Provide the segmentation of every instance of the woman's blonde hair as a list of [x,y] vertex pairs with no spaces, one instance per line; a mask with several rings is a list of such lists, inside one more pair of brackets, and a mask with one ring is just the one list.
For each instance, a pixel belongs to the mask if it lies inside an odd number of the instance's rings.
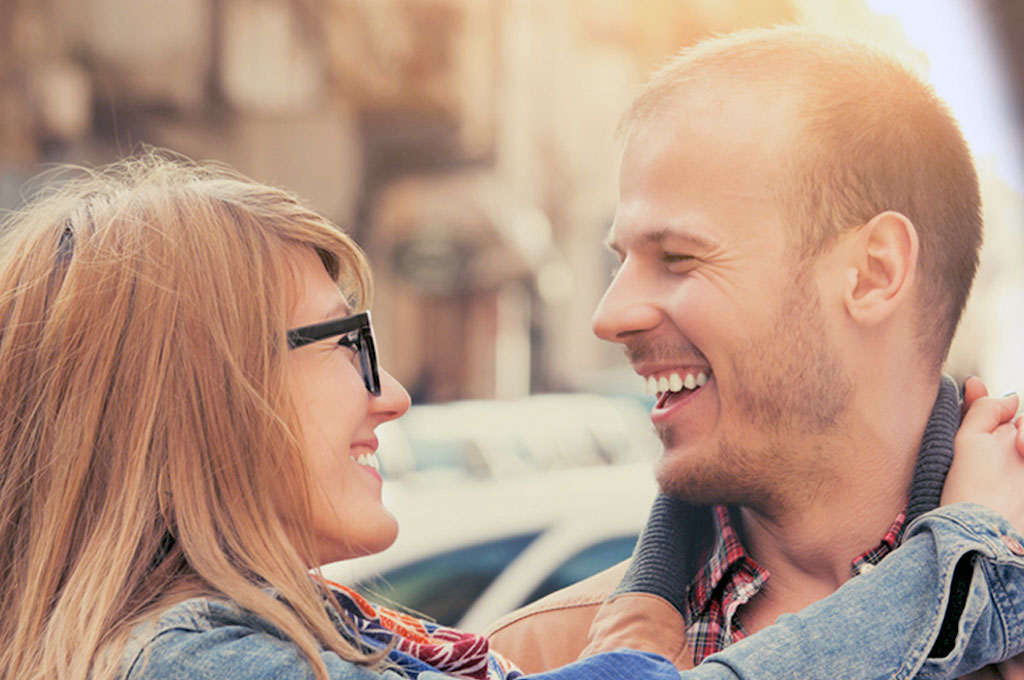
[[308,499],[307,478],[284,380],[287,312],[295,297],[294,272],[286,255],[291,246],[313,247],[356,309],[367,304],[372,287],[364,255],[347,235],[284,191],[252,182],[222,167],[196,164],[165,152],[148,151],[100,170],[80,171],[6,220],[0,233],[0,664],[2,678],[106,678],[116,675],[121,649],[134,628],[171,604],[195,595],[222,596],[266,618],[300,647],[321,679],[326,677],[318,645],[356,662],[371,663],[380,659],[338,633],[324,609],[323,592],[307,572],[313,553],[310,529],[284,526],[273,499]]

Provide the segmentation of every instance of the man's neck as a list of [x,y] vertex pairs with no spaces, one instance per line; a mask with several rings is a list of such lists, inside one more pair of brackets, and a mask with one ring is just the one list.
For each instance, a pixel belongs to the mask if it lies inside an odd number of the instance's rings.
[[845,430],[849,434],[828,444],[828,454],[836,461],[827,478],[817,480],[811,489],[805,483],[766,512],[752,508],[741,508],[741,529],[746,550],[771,576],[765,587],[742,609],[741,622],[750,633],[772,623],[780,614],[797,611],[834,591],[851,576],[852,560],[878,546],[887,530],[905,507],[921,440],[934,400],[934,393],[931,399],[918,399],[916,410],[910,405],[916,402],[908,399],[900,410],[876,417],[876,409],[855,410]]

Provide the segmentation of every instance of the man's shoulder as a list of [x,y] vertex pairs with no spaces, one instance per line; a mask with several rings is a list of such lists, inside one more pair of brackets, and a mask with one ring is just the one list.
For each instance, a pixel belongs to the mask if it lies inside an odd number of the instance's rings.
[[503,617],[490,626],[485,633],[490,640],[492,648],[513,661],[529,674],[569,663],[576,659],[588,643],[588,635],[593,619],[601,605],[621,580],[629,564],[628,559],[595,575],[550,594]]
[[549,616],[553,616],[565,612],[601,604],[616,587],[625,573],[631,560],[627,559],[601,572],[549,594],[504,616],[490,626],[485,634],[491,638],[508,630],[529,623],[543,621]]

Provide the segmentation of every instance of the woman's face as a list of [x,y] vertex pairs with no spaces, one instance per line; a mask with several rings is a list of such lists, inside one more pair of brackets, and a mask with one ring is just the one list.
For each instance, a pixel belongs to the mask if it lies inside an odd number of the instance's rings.
[[[376,397],[369,393],[363,382],[359,361],[354,349],[337,344],[338,338],[329,338],[288,351],[289,388],[298,412],[301,440],[309,473],[316,555],[319,564],[378,552],[393,544],[399,528],[395,519],[383,506],[381,499],[381,477],[376,468],[377,441],[374,431],[377,425],[403,415],[411,403],[407,391],[389,374],[381,370],[381,395]],[[301,248],[291,256],[297,273],[298,298],[289,320],[289,329],[350,315],[352,311],[312,248]]]

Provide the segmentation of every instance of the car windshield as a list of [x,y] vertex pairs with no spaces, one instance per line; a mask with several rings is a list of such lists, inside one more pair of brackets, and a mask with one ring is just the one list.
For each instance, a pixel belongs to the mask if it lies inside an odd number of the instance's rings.
[[465,612],[502,570],[538,536],[540,532],[531,532],[506,537],[443,552],[383,573],[379,576],[356,584],[355,588],[370,599],[385,602],[430,618],[443,625],[454,627]]
[[601,571],[630,557],[637,539],[636,534],[608,539],[590,546],[576,553],[553,571],[521,602],[520,607],[555,591],[583,580]]

